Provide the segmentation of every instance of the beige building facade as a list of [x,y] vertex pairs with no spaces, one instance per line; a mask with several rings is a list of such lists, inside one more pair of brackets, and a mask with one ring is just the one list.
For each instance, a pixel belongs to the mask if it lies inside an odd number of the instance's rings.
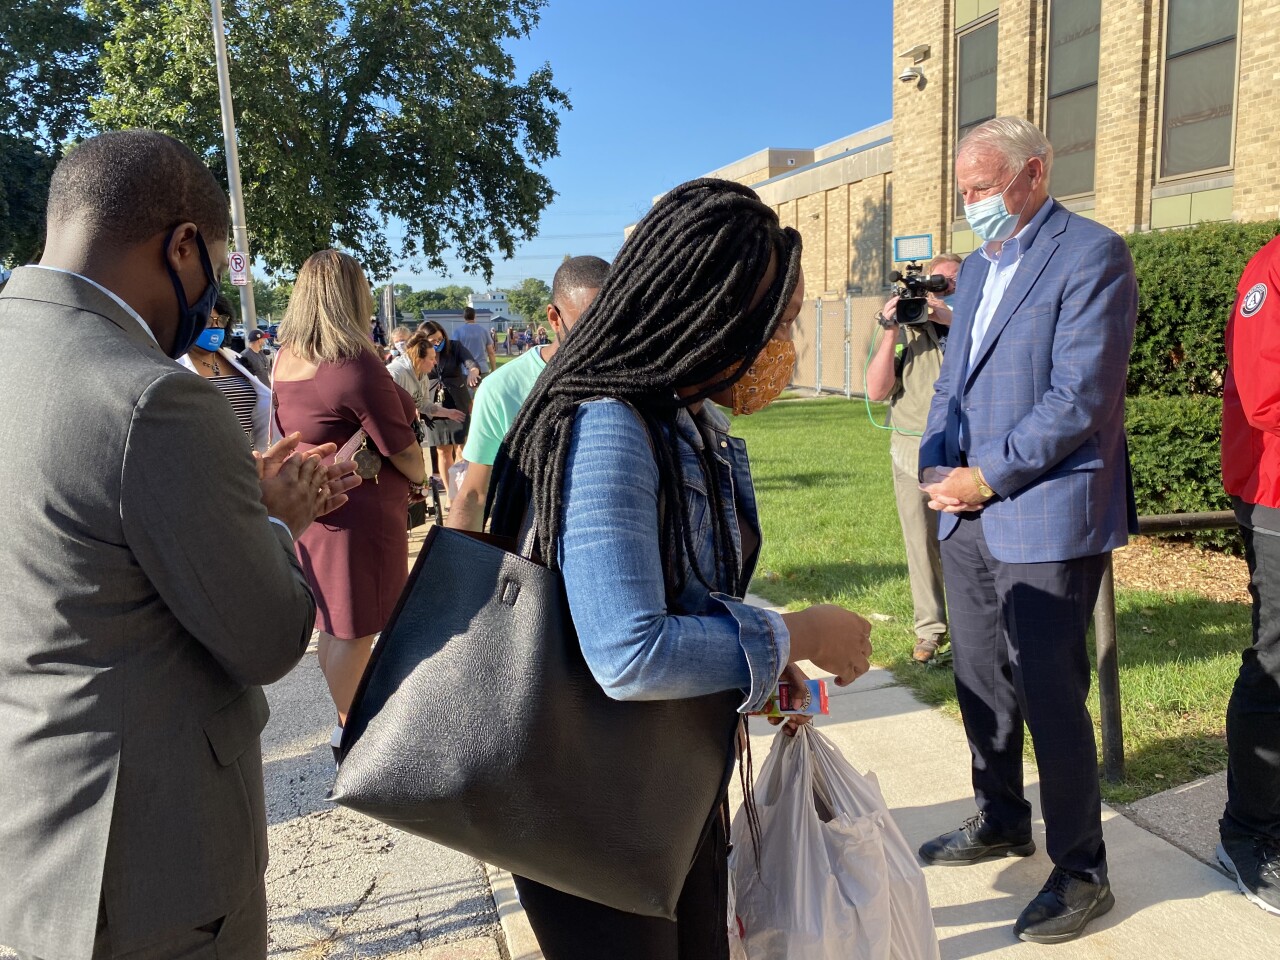
[[1069,208],[1124,233],[1176,227],[1209,220],[1280,218],[1280,156],[1274,144],[1280,127],[1280,0],[896,0],[894,22],[895,69],[917,72],[911,80],[884,78],[893,90],[893,120],[818,148],[767,149],[710,173],[750,185],[805,237],[805,269],[811,294],[828,298],[883,291],[889,269],[892,236],[929,234],[936,251],[970,252],[975,242],[960,212],[952,175],[956,143],[976,124],[1001,113],[1026,117],[1046,131],[1056,148],[1051,191]]
[[[997,115],[1024,116],[1046,132],[1056,151],[1050,190],[1067,208],[1124,233],[1174,228],[1206,221],[1280,218],[1280,0],[896,0],[894,11],[895,70],[892,119],[819,148],[766,149],[709,173],[749,185],[804,237],[804,266],[812,313],[823,320],[800,344],[799,383],[861,389],[859,357],[870,337],[869,318],[888,293],[894,236],[929,235],[934,252],[970,253],[977,244],[961,212],[952,175],[956,146],[970,128]],[[843,375],[835,366],[839,353],[846,357]],[[837,325],[838,302],[847,314]]]
[[924,80],[894,85],[897,204],[894,211],[894,233],[931,233],[957,252],[972,250],[975,242],[959,212],[951,173],[956,144],[970,127],[997,114],[1024,116],[1045,130],[1056,150],[1051,192],[1069,208],[1124,233],[1183,226],[1202,221],[1280,217],[1280,165],[1272,142],[1279,131],[1280,0],[899,0],[895,5],[894,47],[899,64],[919,66]]

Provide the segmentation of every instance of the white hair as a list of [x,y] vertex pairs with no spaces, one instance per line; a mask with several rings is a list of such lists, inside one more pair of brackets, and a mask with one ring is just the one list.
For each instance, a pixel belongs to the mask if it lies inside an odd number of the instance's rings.
[[1020,170],[1032,157],[1039,157],[1044,163],[1044,184],[1048,184],[1053,161],[1053,147],[1043,133],[1035,126],[1023,118],[1011,116],[1001,116],[985,122],[973,129],[960,143],[957,152],[957,157],[962,153],[977,149],[989,150],[1003,157],[1010,171]]

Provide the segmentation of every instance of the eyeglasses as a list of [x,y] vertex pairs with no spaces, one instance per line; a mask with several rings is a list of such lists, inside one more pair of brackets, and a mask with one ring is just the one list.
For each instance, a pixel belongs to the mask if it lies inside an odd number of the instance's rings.
[[434,338],[428,338],[428,343],[433,347],[438,345],[444,342],[444,338],[442,336],[438,336]]

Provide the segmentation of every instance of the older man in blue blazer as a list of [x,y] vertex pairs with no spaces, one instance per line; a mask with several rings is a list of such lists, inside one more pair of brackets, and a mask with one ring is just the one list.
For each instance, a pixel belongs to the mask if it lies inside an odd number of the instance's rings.
[[954,864],[1032,852],[1031,809],[1022,789],[1023,722],[1030,729],[1038,767],[1051,877],[1018,918],[1014,931],[1025,941],[1067,941],[1113,905],[1102,832],[1094,729],[1085,703],[1091,674],[1084,638],[1110,550],[1125,545],[1134,517],[1124,429],[1125,384],[1136,315],[1136,281],[1127,246],[1113,231],[1069,212],[1048,195],[1053,150],[1041,132],[1025,120],[1001,116],[973,130],[960,145],[955,167],[968,221],[984,245],[962,264],[951,337],[920,448],[921,477],[933,508],[941,511],[939,534],[951,622],[957,690],[970,748],[978,814],[956,830],[923,844],[920,853],[925,862]]

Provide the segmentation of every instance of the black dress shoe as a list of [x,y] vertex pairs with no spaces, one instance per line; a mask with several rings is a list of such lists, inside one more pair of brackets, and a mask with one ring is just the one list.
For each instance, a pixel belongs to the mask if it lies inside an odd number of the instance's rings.
[[1024,857],[1033,854],[1036,848],[1030,836],[1013,838],[1000,835],[986,820],[982,813],[967,820],[957,829],[928,841],[919,848],[919,856],[929,864],[954,865],[969,864],[992,858],[1010,856]]
[[1049,879],[1038,895],[1024,908],[1015,925],[1015,932],[1020,939],[1031,942],[1052,944],[1068,941],[1077,937],[1091,920],[1109,911],[1114,905],[1114,897],[1107,882],[1095,883],[1081,878],[1055,867]]

